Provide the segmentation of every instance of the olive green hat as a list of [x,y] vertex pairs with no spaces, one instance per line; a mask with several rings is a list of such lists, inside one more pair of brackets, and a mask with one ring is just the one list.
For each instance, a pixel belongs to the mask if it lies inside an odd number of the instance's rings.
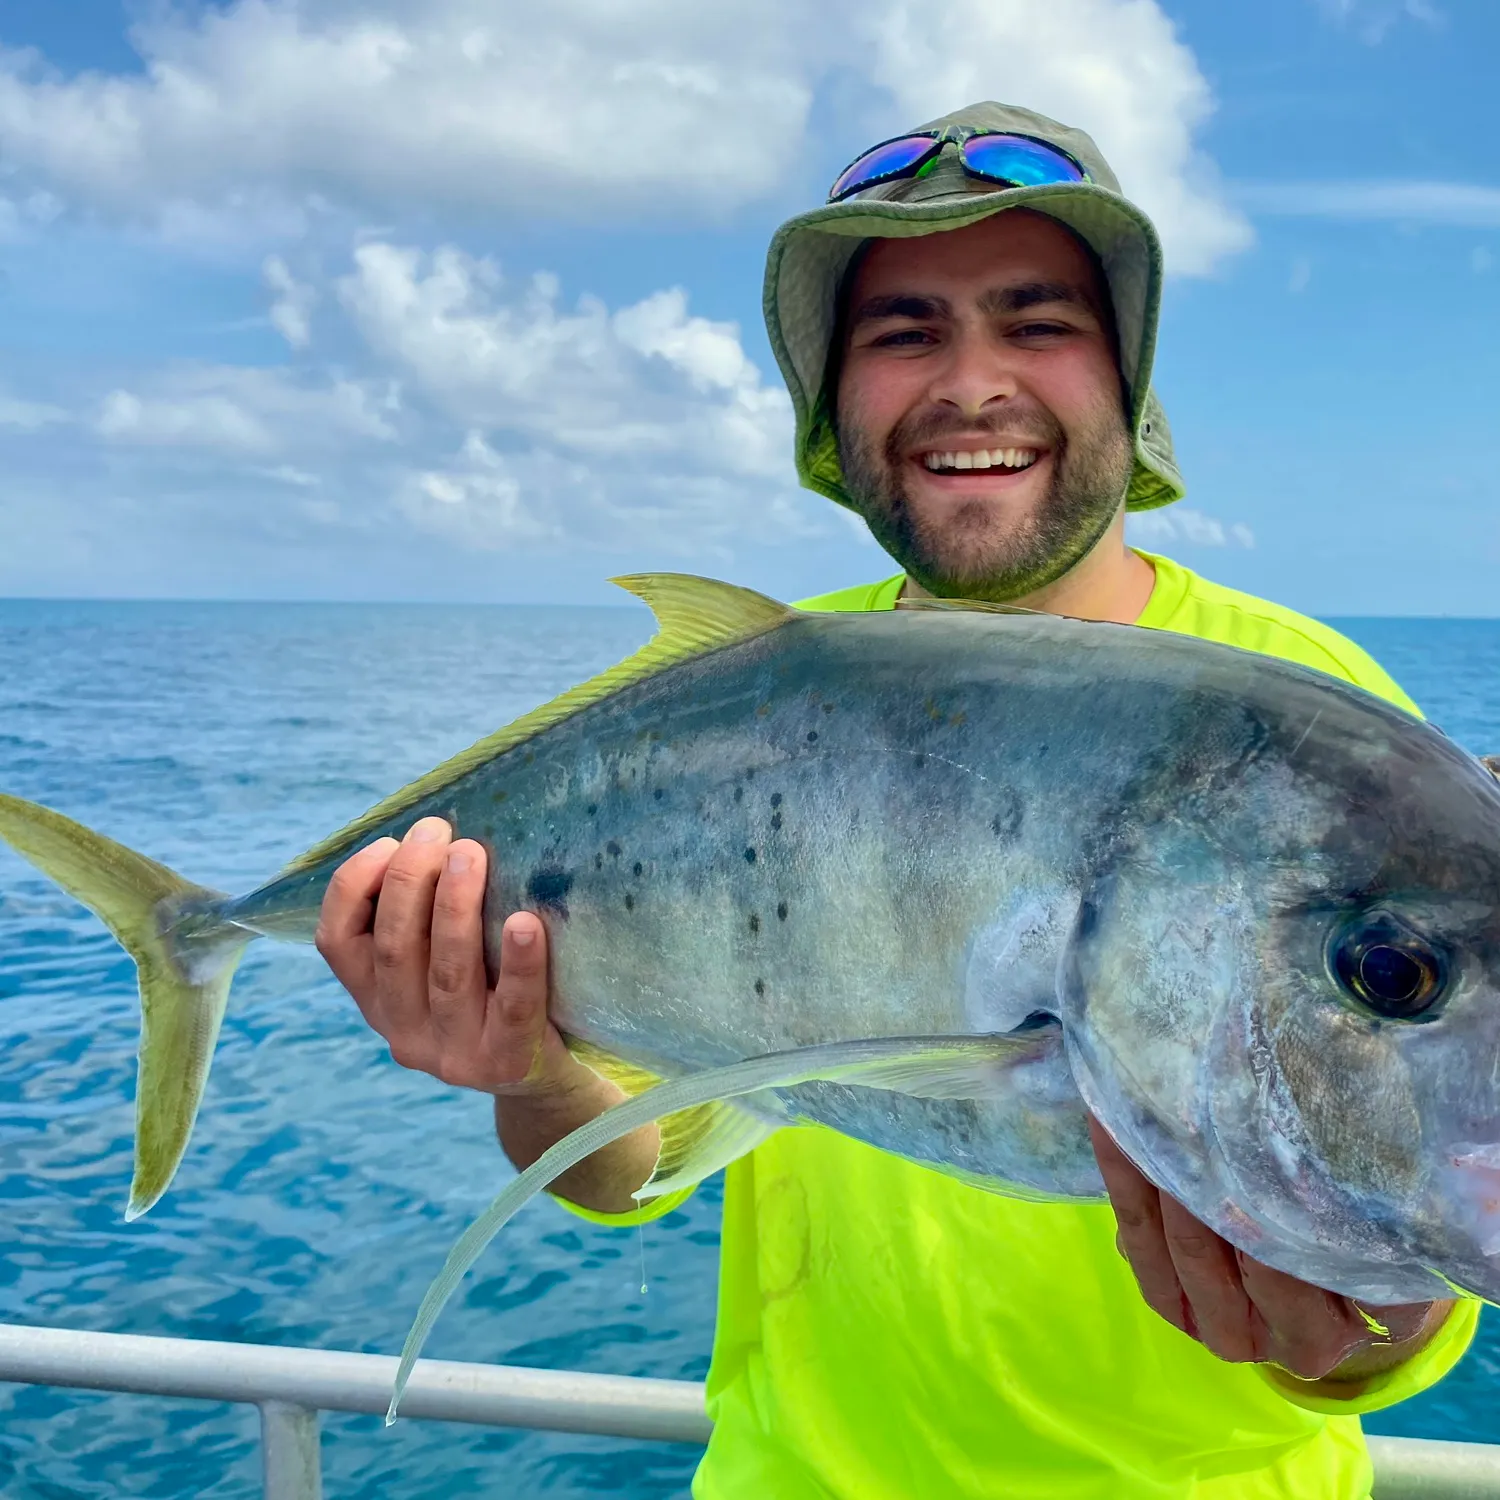
[[1162,253],[1154,226],[1144,213],[1122,195],[1116,178],[1089,135],[1024,109],[988,102],[969,106],[916,129],[926,131],[955,127],[1017,133],[1043,140],[1071,155],[1088,172],[1089,182],[1003,188],[968,177],[951,147],[943,150],[933,167],[921,176],[889,182],[789,219],[776,233],[769,248],[764,289],[764,310],[769,337],[795,407],[797,471],[803,485],[853,509],[844,485],[826,382],[841,279],[864,240],[911,237],[967,226],[1002,210],[1025,206],[1059,220],[1090,246],[1102,266],[1113,304],[1136,454],[1125,502],[1130,510],[1146,510],[1180,499],[1184,492],[1165,415],[1149,383],[1157,330],[1163,271]]

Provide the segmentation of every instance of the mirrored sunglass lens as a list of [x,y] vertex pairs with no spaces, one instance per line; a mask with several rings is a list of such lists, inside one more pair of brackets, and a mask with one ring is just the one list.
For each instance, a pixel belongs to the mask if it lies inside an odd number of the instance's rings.
[[1015,136],[993,135],[969,138],[962,146],[963,160],[970,169],[988,178],[1025,186],[1085,181],[1084,173],[1071,160],[1041,143]]
[[870,186],[908,170],[936,145],[932,137],[910,137],[886,143],[864,154],[840,175],[830,191],[830,200],[835,200],[860,188]]

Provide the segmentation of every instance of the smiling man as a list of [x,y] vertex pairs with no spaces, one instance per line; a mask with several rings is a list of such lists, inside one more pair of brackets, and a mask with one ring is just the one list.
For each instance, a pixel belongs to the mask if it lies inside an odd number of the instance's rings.
[[[703,1500],[1053,1496],[1172,1500],[1364,1499],[1371,1471],[1356,1416],[1423,1390],[1458,1361],[1476,1326],[1474,1303],[1368,1309],[1258,1265],[1158,1192],[1097,1129],[1094,1142],[1111,1204],[1033,1204],[999,1198],[819,1128],[781,1131],[727,1170],[718,1328],[708,1386],[715,1431],[693,1490]],[[979,598],[1193,634],[1302,662],[1411,707],[1376,664],[1329,629],[1125,546],[1124,514],[1181,498],[1170,435],[1149,383],[1161,282],[1158,240],[1086,135],[1027,112],[988,103],[871,148],[838,179],[828,204],[782,226],[767,261],[767,325],[797,411],[797,464],[804,483],[857,512],[902,571],[887,579],[806,601],[813,610],[889,610],[904,592]],[[399,1062],[493,1095],[500,1142],[519,1166],[641,1083],[584,1068],[549,1022],[545,926],[531,913],[508,920],[494,984],[486,976],[480,921],[487,852],[432,818],[351,858],[329,890],[318,944]],[[654,1126],[598,1153],[553,1185],[584,1216],[624,1225],[667,1212],[681,1195],[636,1208],[630,1195],[654,1170],[660,1139]]]

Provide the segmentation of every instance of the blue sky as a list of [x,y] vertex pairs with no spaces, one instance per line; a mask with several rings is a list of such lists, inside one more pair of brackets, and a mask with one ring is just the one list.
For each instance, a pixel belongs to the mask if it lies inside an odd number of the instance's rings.
[[794,485],[788,409],[759,319],[761,255],[777,222],[818,199],[833,173],[864,144],[977,97],[1022,103],[1088,128],[1162,228],[1172,268],[1156,374],[1191,493],[1135,534],[1213,577],[1319,614],[1500,614],[1500,171],[1491,101],[1500,51],[1500,8],[1482,0],[950,0],[936,7],[909,0],[552,0],[240,0],[218,5],[0,0],[0,595],[607,601],[607,574],[664,567],[711,573],[791,597],[892,571],[846,516]]

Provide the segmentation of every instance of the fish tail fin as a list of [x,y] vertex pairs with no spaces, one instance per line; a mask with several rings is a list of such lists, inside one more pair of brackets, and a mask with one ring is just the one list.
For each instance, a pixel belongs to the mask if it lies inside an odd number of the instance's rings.
[[0,793],[0,838],[91,910],[103,921],[137,964],[142,1015],[137,1084],[135,1162],[126,1219],[138,1218],[164,1193],[185,1150],[200,1103],[232,978],[244,947],[254,937],[222,915],[224,895],[185,880],[170,869],[44,806]]

